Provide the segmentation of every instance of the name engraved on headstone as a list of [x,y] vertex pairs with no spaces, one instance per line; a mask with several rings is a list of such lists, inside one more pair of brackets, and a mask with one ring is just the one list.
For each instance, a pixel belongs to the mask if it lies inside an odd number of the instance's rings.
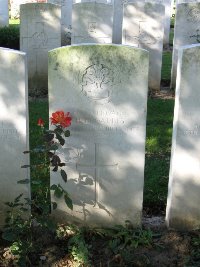
[[90,116],[87,117],[80,113],[78,112],[73,113],[74,123],[80,126],[84,126],[84,129],[89,131],[93,129],[100,132],[104,131],[109,132],[107,131],[122,132],[131,132],[139,130],[139,125],[134,123],[134,125],[128,126],[129,124],[127,120],[127,115],[124,114],[120,112],[110,111],[112,112],[100,110],[93,114],[94,117]]
[[0,130],[0,139],[3,140],[1,139],[6,140],[19,140],[20,138],[19,131],[18,133],[17,129],[13,128],[7,128],[1,127]]

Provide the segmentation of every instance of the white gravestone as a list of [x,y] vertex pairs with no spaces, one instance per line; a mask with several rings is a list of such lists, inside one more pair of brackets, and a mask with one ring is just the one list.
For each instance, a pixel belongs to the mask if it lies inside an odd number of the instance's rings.
[[199,91],[200,77],[199,75],[200,71],[200,45],[188,45],[179,49],[178,59],[176,93],[173,128],[172,147],[170,169],[168,192],[168,199],[167,204],[166,219],[168,227],[183,230],[188,230],[200,228],[200,157],[200,104],[200,89]]
[[171,20],[172,1],[173,0],[146,0],[146,2],[150,2],[163,4],[165,6],[165,10],[164,25],[164,35],[163,44],[164,46],[168,46],[169,44],[170,26]]
[[24,154],[23,152],[29,149],[28,118],[27,73],[26,54],[21,52],[4,48],[0,48],[0,105],[1,109],[0,116],[0,138],[1,142],[0,165],[0,229],[4,224],[6,212],[9,208],[3,203],[12,201],[23,192],[23,197],[30,197],[30,190],[28,184],[17,184],[17,181],[24,179],[29,179],[29,170],[25,168],[20,167],[26,164],[29,164],[29,154]]
[[177,5],[176,14],[176,18],[174,32],[173,51],[172,64],[171,79],[171,83],[170,87],[175,89],[176,82],[177,62],[178,50],[181,46],[200,43],[200,3],[183,3]]
[[48,3],[51,3],[61,5],[61,42],[62,46],[68,45],[71,44],[71,40],[72,22],[72,8],[73,0],[48,0]]
[[88,43],[112,43],[112,38],[113,16],[113,7],[111,4],[107,4],[94,2],[90,2],[86,3],[81,3],[73,4],[72,21],[72,37],[71,44]]
[[52,195],[52,200],[58,202],[58,208],[53,212],[53,216],[62,221],[70,220],[92,225],[101,225],[108,226],[116,224],[124,224],[125,220],[129,220],[136,226],[140,225],[142,208],[143,196],[144,165],[146,121],[146,108],[148,85],[148,51],[128,46],[110,45],[90,45],[64,47],[50,51],[49,56],[49,115],[58,110],[69,111],[72,115],[71,136],[67,138],[64,148],[59,150],[59,155],[66,164],[65,170],[68,175],[68,181],[66,185],[62,180],[60,174],[51,172],[51,184],[60,183],[69,193],[73,201],[74,207],[73,212],[67,208],[66,204]]
[[123,44],[131,45],[136,47],[143,48],[149,51],[150,68],[149,69],[149,86],[150,90],[159,91],[160,89],[162,60],[163,42],[164,24],[163,22],[165,9],[163,5],[159,4],[138,2],[124,5],[123,33]]
[[21,5],[20,14],[21,14],[20,25],[20,50],[27,53],[28,61],[29,95],[43,95],[47,93],[48,79],[47,77],[48,73],[48,51],[54,48],[61,46],[61,8],[60,6],[48,3],[44,4],[40,3],[35,3],[31,4],[27,4]]
[[[130,0],[115,0],[114,3],[114,8],[113,27],[113,43],[120,44],[122,43],[122,32],[123,14],[124,4],[132,3],[138,1]],[[159,3],[164,5],[165,7],[164,27],[164,36],[163,43],[165,46],[169,45],[170,24],[171,14],[171,0],[156,0],[144,1],[144,0],[141,2],[146,2]]]
[[9,11],[8,4],[8,0],[0,0],[0,27],[4,26],[8,26],[9,22]]
[[199,2],[199,0],[176,0],[176,5],[182,3],[190,3]]

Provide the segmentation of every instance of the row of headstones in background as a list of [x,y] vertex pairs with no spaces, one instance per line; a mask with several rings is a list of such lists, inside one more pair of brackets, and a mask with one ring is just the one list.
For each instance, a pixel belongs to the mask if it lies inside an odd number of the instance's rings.
[[71,23],[72,17],[72,10],[73,0],[47,0],[48,3],[57,4],[61,6],[61,44],[63,45],[67,45],[71,44],[71,35],[72,25],[71,27],[72,21]]
[[[160,90],[162,59],[163,43],[164,25],[165,9],[163,5],[150,2],[134,2],[136,3],[125,4],[124,7],[123,23],[122,28],[122,44],[124,44],[146,49],[149,51],[150,58],[149,81],[149,88],[153,90]],[[73,5],[72,20],[73,29],[72,36],[72,44],[89,43],[112,43],[113,9],[113,5],[104,4],[94,3],[87,3],[75,4]]]
[[[58,209],[52,213],[60,222],[68,219],[91,225],[110,226],[117,224],[123,224],[128,218],[136,227],[141,224],[144,170],[146,112],[148,69],[148,52],[141,49],[119,45],[83,45],[58,48],[49,52],[49,114],[58,110],[70,111],[73,117],[70,136],[65,145],[59,152],[62,159],[67,165],[68,180],[67,184],[63,183],[61,177],[58,173],[51,173],[51,184],[60,183],[69,192],[74,204],[73,212],[67,208],[65,203],[59,199],[54,199],[58,204]],[[178,70],[175,105],[168,197],[166,215],[166,220],[169,227],[179,229],[191,229],[200,228],[200,183],[199,179],[200,167],[199,153],[200,143],[199,138],[200,134],[199,107],[200,97],[199,84],[200,62],[200,44],[183,47],[179,50]],[[21,153],[28,149],[28,116],[26,59],[24,53],[7,49],[0,48],[0,104],[1,108],[0,119],[0,133],[1,145],[0,166],[1,173],[0,180],[1,185],[0,190],[0,225],[2,227],[6,209],[4,202],[11,201],[21,193],[26,197],[30,197],[30,186],[17,184],[17,180],[29,178],[29,171],[21,166],[29,163],[28,154]]]
[[0,138],[1,142],[0,165],[0,228],[2,228],[8,207],[4,202],[13,202],[16,197],[23,193],[23,198],[26,197],[30,198],[30,189],[28,185],[17,184],[17,181],[29,178],[29,170],[26,168],[21,168],[21,166],[29,164],[29,154],[23,154],[23,152],[29,150],[28,114],[28,95],[27,72],[27,65],[25,53],[4,48],[0,48],[0,127]]
[[[137,2],[138,1],[132,0],[114,0],[114,9],[113,28],[113,43],[120,44],[122,40],[122,31],[123,17],[123,13],[124,5],[125,5],[129,3]],[[164,21],[164,35],[163,44],[164,46],[168,46],[169,44],[170,24],[171,15],[172,1],[170,0],[144,0],[139,2],[150,2],[159,4],[163,4],[165,8]]]
[[34,4],[22,4],[20,7],[20,50],[27,53],[28,59],[28,69],[29,91],[29,95],[36,96],[40,96],[48,94],[48,51],[57,47],[61,47],[61,7],[57,5],[47,3],[43,4],[32,3]]
[[9,11],[8,4],[8,0],[0,0],[0,27],[4,26],[8,26],[9,22]]
[[[47,51],[61,46],[61,27],[60,23],[61,17],[61,13],[60,6],[52,4],[39,4],[34,3],[21,5],[20,41],[20,50],[28,53],[29,87],[29,95],[45,95],[47,92]],[[123,43],[141,48],[147,49],[150,54],[150,59],[149,88],[156,90],[160,90],[163,40],[163,27],[164,9],[163,5],[151,3],[134,3],[126,5],[124,10]],[[73,25],[74,29],[72,37],[72,43],[92,43],[112,43],[112,6],[107,4],[89,3],[83,3],[81,4],[74,4],[73,17]]]
[[176,19],[174,29],[173,53],[172,62],[171,83],[171,88],[175,88],[176,81],[177,67],[178,50],[181,46],[200,43],[200,3],[182,3],[177,5],[176,10]]

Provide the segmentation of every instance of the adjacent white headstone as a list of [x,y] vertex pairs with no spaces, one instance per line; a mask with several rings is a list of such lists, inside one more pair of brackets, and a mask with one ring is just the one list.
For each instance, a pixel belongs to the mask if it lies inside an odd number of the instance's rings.
[[0,228],[3,226],[6,214],[5,212],[9,208],[3,203],[12,201],[23,192],[23,197],[27,197],[30,198],[30,191],[28,185],[17,184],[17,181],[24,179],[29,179],[29,170],[25,168],[20,167],[26,164],[29,164],[29,154],[23,154],[23,152],[29,150],[28,118],[28,98],[27,94],[28,90],[27,85],[27,66],[25,53],[0,47],[0,105],[1,109],[0,116],[0,138],[1,142],[0,165]]
[[176,5],[182,3],[190,3],[199,2],[199,0],[176,0]]
[[69,210],[63,200],[56,199],[52,195],[52,200],[58,202],[58,207],[52,214],[61,221],[68,219],[92,225],[103,225],[108,227],[115,224],[124,224],[125,220],[129,220],[136,226],[140,225],[143,197],[144,164],[146,121],[146,108],[148,85],[148,51],[128,46],[110,45],[93,45],[71,46],[61,48],[50,51],[49,56],[49,115],[58,110],[71,111],[72,117],[71,134],[63,148],[59,150],[59,155],[66,164],[65,170],[68,175],[68,183],[64,183],[59,173],[51,172],[51,184],[61,184],[68,192],[73,200],[74,207],[73,212]]
[[47,94],[48,80],[47,76],[48,74],[48,51],[54,48],[61,46],[61,8],[60,6],[48,3],[44,4],[40,3],[34,3],[28,4],[21,5],[20,32],[20,50],[26,52],[28,57],[28,67],[29,89],[29,95],[42,95]]
[[200,157],[200,105],[200,89],[199,91],[200,77],[199,75],[200,71],[200,45],[192,45],[190,46],[186,46],[179,49],[177,74],[176,93],[174,117],[173,129],[172,146],[170,170],[166,219],[167,223],[170,228],[176,228],[182,230],[200,228]]
[[8,26],[9,22],[9,11],[8,4],[8,0],[0,0],[0,27],[4,26]]
[[146,2],[150,2],[163,4],[165,8],[164,26],[164,33],[163,44],[164,46],[168,46],[169,44],[170,26],[171,18],[172,3],[172,0],[146,0]]
[[71,44],[88,43],[112,43],[112,38],[113,16],[113,7],[111,4],[107,4],[94,2],[90,2],[86,3],[81,3],[73,4],[72,21],[72,37]]
[[145,49],[149,51],[150,64],[149,73],[149,88],[156,91],[160,90],[161,73],[162,61],[163,41],[164,25],[163,21],[165,12],[164,6],[160,4],[150,3],[139,2],[135,3],[124,5],[123,34],[123,44],[126,44]]
[[71,40],[72,22],[72,8],[73,0],[48,0],[48,3],[51,3],[61,5],[61,42],[62,46],[71,44]]
[[174,30],[173,52],[172,62],[171,83],[171,88],[175,88],[176,82],[177,63],[178,49],[182,46],[192,44],[196,44],[200,42],[200,3],[183,3],[177,5],[176,14],[176,18]]
[[[124,4],[136,2],[138,2],[139,1],[133,0],[115,0],[114,3],[114,8],[113,27],[113,43],[120,44],[122,43],[122,32],[123,14]],[[171,4],[172,6],[171,0],[144,0],[139,2],[148,2],[163,4],[165,7],[164,27],[164,37],[163,42],[164,46],[168,46],[169,44],[170,25],[171,13]]]

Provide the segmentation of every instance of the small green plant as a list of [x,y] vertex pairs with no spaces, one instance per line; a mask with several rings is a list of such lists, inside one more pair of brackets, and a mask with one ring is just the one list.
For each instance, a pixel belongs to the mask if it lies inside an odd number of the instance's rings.
[[75,227],[74,230],[75,230],[74,235],[70,238],[68,243],[69,247],[68,246],[69,251],[73,257],[74,260],[79,264],[81,264],[78,266],[82,266],[84,263],[84,266],[90,266],[90,262],[89,257],[90,259],[90,255],[89,251],[90,247],[86,242],[84,236],[85,230],[86,229],[82,228]]
[[[65,137],[70,137],[70,131],[65,129],[67,127],[71,125],[71,121],[72,119],[70,113],[65,113],[62,111],[55,111],[50,119],[52,124],[56,127],[52,130],[44,130],[44,121],[40,118],[37,123],[41,128],[41,138],[42,144],[31,151],[24,151],[24,153],[36,153],[38,162],[33,165],[25,165],[21,168],[31,168],[33,176],[31,180],[32,194],[32,200],[25,198],[22,201],[22,193],[12,202],[5,203],[8,207],[5,225],[2,237],[4,239],[11,242],[9,249],[18,265],[19,266],[31,266],[30,262],[29,255],[35,248],[34,235],[36,227],[41,233],[45,228],[51,231],[55,231],[55,225],[49,216],[50,209],[49,190],[53,190],[56,197],[64,197],[64,199],[68,208],[73,209],[72,201],[67,192],[60,184],[53,184],[50,188],[42,181],[48,172],[50,166],[54,172],[59,171],[64,182],[67,182],[67,174],[62,168],[66,164],[61,162],[60,158],[56,153],[57,149],[65,144]],[[20,184],[30,183],[30,179],[25,179],[17,182]],[[57,205],[54,201],[51,206],[55,209]],[[25,211],[27,216],[23,216]],[[42,187],[43,183],[46,187]]]
[[[54,113],[52,113],[51,122],[56,128],[52,130],[48,130],[44,129],[44,122],[42,118],[39,118],[37,123],[41,128],[42,144],[30,151],[26,151],[23,153],[32,153],[37,154],[37,162],[33,165],[25,165],[21,167],[24,168],[31,167],[33,175],[31,182],[32,187],[33,185],[34,201],[34,205],[40,212],[45,214],[49,213],[49,198],[48,185],[46,188],[46,192],[42,189],[43,190],[41,194],[38,194],[38,190],[40,192],[43,181],[42,176],[46,177],[50,166],[53,172],[60,171],[61,176],[64,182],[67,183],[67,174],[63,168],[66,164],[62,162],[60,158],[56,153],[60,146],[63,146],[65,143],[65,137],[70,137],[70,131],[65,129],[67,127],[71,125],[71,116],[69,112],[65,113],[62,111],[57,111]],[[50,188],[54,193],[55,197],[59,198],[64,197],[65,203],[72,211],[73,207],[72,201],[67,191],[59,184],[53,184]],[[18,181],[18,183],[29,183],[30,181],[27,179]],[[57,208],[57,202],[52,202],[53,209]],[[45,199],[45,203],[41,198],[41,195]]]
[[152,239],[152,232],[149,230],[138,229],[136,230],[131,227],[125,227],[121,225],[117,225],[111,230],[112,232],[112,240],[109,241],[109,246],[111,250],[115,253],[117,253],[126,248],[133,249],[134,249],[141,245],[148,245],[151,243]]
[[19,266],[26,266],[26,264],[28,260],[28,254],[32,251],[33,247],[32,239],[33,239],[32,233],[31,228],[32,230],[32,219],[30,218],[26,219],[24,215],[24,211],[26,214],[30,211],[29,200],[27,199],[26,198],[24,202],[21,201],[22,195],[21,193],[13,202],[9,202],[5,203],[9,208],[7,212],[7,215],[3,232],[2,237],[4,239],[11,242],[10,249],[9,247],[10,251],[14,256],[14,260],[18,265]]

